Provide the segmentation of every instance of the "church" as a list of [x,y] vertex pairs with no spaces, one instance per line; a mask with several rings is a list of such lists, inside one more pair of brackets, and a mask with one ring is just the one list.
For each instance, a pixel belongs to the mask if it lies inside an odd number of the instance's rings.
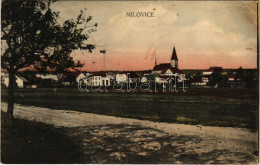
[[163,76],[173,75],[177,73],[179,74],[183,74],[182,73],[178,68],[178,59],[175,47],[174,46],[171,58],[171,62],[169,63],[164,63],[157,65],[156,58],[155,59],[155,65],[153,69],[152,74],[155,74]]

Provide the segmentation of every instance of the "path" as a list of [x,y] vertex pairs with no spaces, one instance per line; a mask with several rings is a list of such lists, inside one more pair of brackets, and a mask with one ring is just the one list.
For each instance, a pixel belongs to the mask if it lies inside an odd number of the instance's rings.
[[[54,110],[45,108],[29,106],[15,105],[14,114],[15,117],[24,118],[54,125],[58,127],[65,127],[68,134],[77,140],[82,147],[84,155],[78,163],[169,163],[257,163],[257,158],[256,154],[257,148],[257,133],[253,133],[246,129],[225,127],[215,127],[195,125],[173,124],[152,122],[143,120],[132,119],[101,115],[65,110]],[[7,104],[1,102],[1,109],[6,110]]]

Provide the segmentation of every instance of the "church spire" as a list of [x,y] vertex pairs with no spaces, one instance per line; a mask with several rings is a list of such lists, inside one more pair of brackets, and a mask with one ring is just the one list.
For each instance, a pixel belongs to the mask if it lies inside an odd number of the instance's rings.
[[177,54],[175,48],[175,46],[174,46],[171,59],[171,66],[175,68],[178,68],[178,59]]
[[174,46],[172,54],[171,60],[178,60],[177,54],[175,48],[175,46]]

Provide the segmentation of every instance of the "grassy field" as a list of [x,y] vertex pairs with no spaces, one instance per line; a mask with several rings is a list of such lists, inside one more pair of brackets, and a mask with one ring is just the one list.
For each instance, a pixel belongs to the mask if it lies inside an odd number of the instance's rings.
[[80,155],[79,146],[69,137],[63,134],[61,130],[53,127],[49,125],[20,119],[15,119],[13,120],[7,119],[6,114],[2,112],[1,115],[1,162],[4,163],[18,164],[45,163],[75,163]]
[[[16,89],[15,95],[16,103],[64,110],[73,110],[92,113],[132,118],[143,119],[154,121],[175,123],[194,124],[198,124],[212,126],[227,126],[245,128],[249,128],[256,131],[258,124],[258,91],[246,89],[237,90],[231,89],[190,89],[185,93],[180,91],[177,93],[85,93],[81,92],[77,89],[60,89],[54,90],[50,88],[40,88],[38,89]],[[7,101],[7,90],[2,88],[2,101]]]

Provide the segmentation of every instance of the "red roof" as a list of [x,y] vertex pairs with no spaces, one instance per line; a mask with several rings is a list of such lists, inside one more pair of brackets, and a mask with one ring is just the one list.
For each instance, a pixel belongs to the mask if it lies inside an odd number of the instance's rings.
[[171,68],[172,67],[170,63],[161,63],[163,64],[156,65],[153,69],[154,71],[158,71]]
[[217,72],[224,72],[223,68],[221,67],[211,67],[206,71]]
[[174,46],[173,50],[171,60],[178,60],[177,54]]

